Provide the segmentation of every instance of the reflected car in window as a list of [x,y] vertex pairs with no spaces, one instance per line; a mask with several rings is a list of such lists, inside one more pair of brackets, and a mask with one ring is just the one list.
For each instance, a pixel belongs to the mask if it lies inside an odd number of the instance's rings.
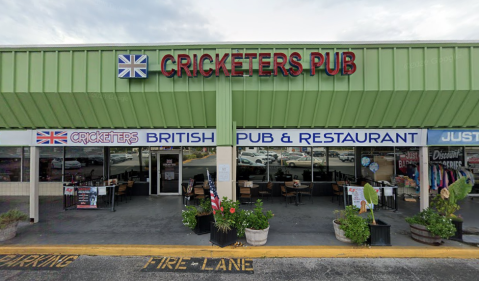
[[266,167],[264,164],[252,162],[251,160],[244,158],[238,158],[237,162],[238,170],[242,171],[243,172],[247,171],[251,173],[259,175],[260,174],[264,174],[266,171]]
[[[286,165],[290,166],[291,167],[311,167],[311,163],[312,159],[310,156],[305,156],[292,160],[290,160],[286,161]],[[324,165],[325,163],[324,159],[313,157],[313,165],[314,167],[318,167]]]
[[[287,165],[291,167],[311,167],[311,157],[309,156],[305,156],[294,159],[286,161],[286,165]],[[324,165],[325,162],[324,159],[319,158],[317,157],[313,157],[313,167],[318,167]]]
[[[69,159],[68,157],[65,161],[65,169],[77,169],[81,168],[81,163],[75,159]],[[62,158],[54,158],[51,163],[52,169],[61,169],[63,160]]]

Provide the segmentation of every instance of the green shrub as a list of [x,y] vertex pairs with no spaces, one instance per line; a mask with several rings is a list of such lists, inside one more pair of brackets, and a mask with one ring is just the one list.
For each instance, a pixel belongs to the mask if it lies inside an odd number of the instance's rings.
[[16,222],[28,220],[28,216],[22,212],[16,209],[12,209],[7,212],[0,215],[0,229],[4,229],[5,228],[9,225]]
[[429,232],[436,236],[439,236],[446,239],[454,235],[456,230],[454,225],[452,224],[451,219],[444,216],[442,216],[430,208],[426,208],[421,212],[411,217],[407,217],[405,220],[410,224],[416,224],[425,226]]
[[211,214],[212,210],[211,206],[211,202],[209,198],[205,198],[207,199],[201,199],[200,202],[199,206],[186,206],[187,210],[183,210],[182,213],[182,220],[183,224],[193,230],[196,226],[197,222],[196,217],[199,216],[207,215]]
[[253,211],[246,211],[246,221],[245,219],[246,224],[246,228],[250,228],[256,230],[262,230],[268,228],[269,224],[269,219],[270,219],[274,216],[272,212],[270,211],[265,212],[267,213],[263,213],[263,202],[259,199],[258,199],[255,205],[256,206]]
[[351,205],[346,207],[345,211],[335,211],[340,216],[335,221],[340,224],[340,229],[344,231],[346,237],[350,239],[354,243],[360,245],[366,242],[370,235],[369,227],[367,221],[362,217],[358,215],[360,209],[355,206]]

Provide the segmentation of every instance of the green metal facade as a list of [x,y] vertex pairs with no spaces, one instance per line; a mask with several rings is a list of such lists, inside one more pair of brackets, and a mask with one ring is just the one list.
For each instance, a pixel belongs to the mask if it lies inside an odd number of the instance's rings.
[[[167,45],[144,46],[0,47],[0,129],[43,128],[217,128],[217,145],[233,145],[233,121],[239,128],[479,128],[479,43],[419,43],[388,44],[244,44]],[[303,73],[297,77],[258,77],[258,60],[253,61],[254,76],[226,77],[221,73],[220,77],[167,78],[160,73],[160,62],[163,55],[194,54],[237,53],[270,53],[281,52],[287,55],[297,51],[302,57]],[[356,56],[357,71],[349,76],[326,76],[323,65],[315,76],[309,76],[309,53],[314,52],[336,52],[353,51]],[[117,79],[117,58],[119,54],[147,54],[149,58],[149,77],[145,79]],[[247,71],[249,62],[245,58],[242,68]],[[205,67],[215,67],[206,63]]]

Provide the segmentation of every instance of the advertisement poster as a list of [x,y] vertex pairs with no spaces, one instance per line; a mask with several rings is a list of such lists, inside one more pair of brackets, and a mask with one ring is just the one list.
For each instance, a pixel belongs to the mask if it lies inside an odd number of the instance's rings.
[[84,209],[97,208],[97,187],[78,187],[77,189],[78,199],[77,208],[80,209]]
[[[348,189],[348,195],[351,195],[352,197],[352,205],[357,206],[355,207],[361,208],[361,202],[365,201],[364,202],[363,204],[366,204],[366,208],[369,209],[369,205],[367,203],[365,199],[363,189],[364,191],[364,187],[358,186],[360,187],[353,186],[349,186]],[[380,193],[379,188],[375,187],[374,186],[374,190],[378,193],[378,196],[380,196]]]
[[64,195],[74,195],[74,187],[72,186],[64,186]]
[[464,166],[463,159],[464,152],[462,147],[430,147],[429,150],[430,158],[429,160],[431,164],[441,164],[449,169],[458,169],[463,166]]

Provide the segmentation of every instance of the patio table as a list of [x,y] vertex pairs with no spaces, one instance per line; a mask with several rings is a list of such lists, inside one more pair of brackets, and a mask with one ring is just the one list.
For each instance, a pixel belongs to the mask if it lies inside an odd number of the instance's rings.
[[299,199],[299,195],[301,190],[306,189],[310,186],[307,185],[301,185],[297,186],[287,186],[287,188],[294,189],[296,194],[296,200],[295,204],[296,206],[305,204],[303,203],[301,203]]

